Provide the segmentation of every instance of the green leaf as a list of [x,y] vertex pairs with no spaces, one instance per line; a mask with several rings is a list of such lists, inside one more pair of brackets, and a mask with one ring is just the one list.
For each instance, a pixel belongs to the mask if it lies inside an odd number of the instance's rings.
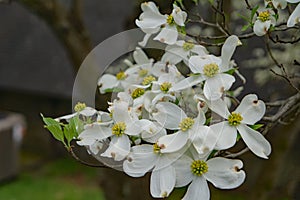
[[250,25],[252,24],[247,24],[249,25],[244,25],[241,30],[241,31],[245,31],[252,26]]
[[236,69],[234,68],[232,69],[231,69],[225,72],[226,73],[232,75],[233,75]]
[[117,92],[121,92],[124,90],[120,88],[107,88],[109,89],[105,89],[104,92],[107,93]]
[[251,20],[250,21],[252,22],[255,14],[256,14],[257,11],[259,7],[259,5],[258,5],[254,7],[251,12],[251,19],[250,17]]
[[45,127],[47,129],[50,131],[54,138],[60,141],[65,144],[63,131],[59,122],[53,119],[48,117],[49,118],[46,118],[42,115],[41,115],[44,122],[46,124]]
[[251,19],[250,19],[247,17],[238,13],[237,15],[246,21],[250,23],[252,22]]
[[248,125],[253,129],[256,130],[264,126],[264,124],[256,124],[252,125]]
[[182,34],[185,35],[186,35],[186,33],[185,26],[177,26],[177,31]]
[[70,143],[72,139],[78,135],[77,133],[76,126],[75,118],[71,118],[69,122],[69,124],[65,125],[64,130],[64,135],[67,140],[68,147],[70,147]]

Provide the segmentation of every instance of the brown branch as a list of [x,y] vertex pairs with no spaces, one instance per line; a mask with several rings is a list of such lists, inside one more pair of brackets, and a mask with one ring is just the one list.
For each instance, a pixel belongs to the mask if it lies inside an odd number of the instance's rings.
[[87,161],[84,161],[77,156],[73,150],[73,149],[71,146],[68,150],[68,151],[74,159],[82,164],[90,167],[103,168],[108,168],[107,166],[103,165],[96,164],[85,162]]

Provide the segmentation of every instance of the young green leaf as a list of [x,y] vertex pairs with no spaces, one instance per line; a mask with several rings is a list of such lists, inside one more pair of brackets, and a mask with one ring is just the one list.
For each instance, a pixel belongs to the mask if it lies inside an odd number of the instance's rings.
[[41,115],[44,122],[46,124],[45,127],[46,128],[50,131],[54,138],[60,141],[65,144],[63,131],[59,122],[53,119],[48,117],[49,118],[46,118],[42,115]]

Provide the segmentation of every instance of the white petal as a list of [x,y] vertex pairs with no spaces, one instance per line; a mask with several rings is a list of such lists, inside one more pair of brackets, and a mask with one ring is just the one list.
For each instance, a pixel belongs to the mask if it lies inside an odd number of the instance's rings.
[[161,32],[153,39],[156,40],[157,40],[163,43],[170,44],[175,44],[176,41],[178,36],[178,33],[175,25],[169,26],[171,25],[167,25],[163,28],[162,28]]
[[146,46],[147,43],[152,34],[150,33],[146,33],[142,41],[137,43],[139,44],[139,45],[143,47]]
[[235,81],[235,79],[232,75],[226,74],[217,74],[216,76],[207,79],[204,85],[204,89],[203,90],[205,97],[209,100],[215,100],[219,99],[223,95],[224,91],[228,90],[232,85]]
[[194,138],[192,143],[199,154],[204,155],[212,151],[214,148],[219,137],[219,134],[213,132],[213,129],[207,126],[200,126],[196,129],[199,131],[195,132]]
[[203,67],[208,64],[215,63],[216,63],[219,67],[221,63],[221,59],[215,56],[211,55],[208,55],[204,56],[191,56],[189,60],[189,67],[193,73],[199,73],[203,74]]
[[172,134],[166,135],[162,137],[158,140],[158,145],[161,146],[162,146],[161,151],[163,153],[170,153],[175,152],[179,150],[184,147],[185,144],[186,146],[188,139],[188,133],[186,132],[179,131],[177,132]]
[[242,123],[251,124],[251,125],[255,123],[261,119],[265,113],[266,108],[264,102],[258,99],[257,95],[253,94],[247,94],[242,100],[240,104],[235,111],[236,113],[240,113],[243,118]]
[[135,121],[127,126],[125,132],[128,135],[133,135],[131,136],[137,135],[143,131],[143,130],[147,130],[149,126],[150,126],[152,122],[148,120],[144,119],[140,120]]
[[209,54],[208,53],[207,49],[203,46],[199,45],[195,45],[193,49],[191,49],[191,52],[195,53],[200,56],[204,56]]
[[261,36],[265,35],[270,27],[271,23],[271,21],[270,20],[263,22],[259,20],[256,20],[254,24],[253,30],[254,32],[257,36]]
[[146,64],[151,62],[145,53],[141,48],[137,47],[135,51],[133,53],[133,57],[136,63],[140,65],[142,64]]
[[239,186],[244,182],[245,178],[245,173],[243,170],[239,170],[243,167],[243,165],[242,161],[238,160],[233,160],[220,157],[216,157],[207,161],[208,168],[208,172],[202,175],[216,187],[222,189],[231,189],[235,188]]
[[105,74],[98,80],[98,84],[99,88],[101,94],[104,94],[106,89],[110,89],[118,86],[118,82],[115,76],[114,76],[110,74]]
[[112,133],[110,128],[96,124],[94,124],[89,126],[83,131],[81,133],[78,137],[79,141],[77,141],[77,144],[82,145],[91,145],[97,140],[102,140],[111,136],[112,136]]
[[154,170],[151,175],[150,184],[150,189],[151,195],[155,198],[162,198],[169,196],[169,195],[172,191],[175,185],[176,177],[176,173],[174,167],[170,166],[167,167],[160,170]]
[[227,119],[230,114],[229,110],[228,110],[226,102],[221,99],[217,99],[219,100],[209,101],[207,103],[208,105],[211,110],[219,115],[224,118]]
[[222,45],[221,56],[222,62],[221,67],[222,65],[223,70],[220,71],[223,72],[229,70],[229,63],[234,52],[237,46],[241,44],[241,43],[238,37],[234,35],[231,35],[231,36],[227,38],[223,46]]
[[300,0],[286,0],[287,2],[292,3],[296,3],[300,1]]
[[187,191],[185,195],[182,200],[209,200],[210,198],[210,193],[206,179],[202,176],[198,177],[196,177],[189,186]]
[[144,144],[132,147],[132,152],[129,153],[128,157],[129,158],[124,161],[123,165],[123,169],[125,173],[133,177],[138,177],[142,176],[153,168],[156,162],[157,158],[157,157],[153,152],[153,145]]
[[156,5],[152,2],[141,3],[141,8],[143,11],[144,12],[140,15],[139,20],[136,20],[136,25],[141,28],[155,28],[160,26],[166,22],[166,16],[165,16],[161,14],[160,13]]
[[218,123],[210,126],[212,130],[213,130],[215,134],[219,134],[219,137],[215,147],[215,149],[220,150],[227,149],[233,146],[236,142],[237,135],[237,131],[235,127],[230,126],[227,121],[223,121],[223,122]]
[[287,22],[287,27],[293,27],[295,24],[300,22],[300,5],[299,3],[293,12],[290,16]]
[[123,135],[119,137],[116,136],[112,137],[111,141],[109,145],[109,146],[105,152],[100,155],[104,157],[114,158],[115,161],[120,161],[122,160],[129,154],[130,150],[130,141],[127,135]]
[[237,128],[243,140],[251,151],[256,155],[262,158],[263,158],[267,159],[269,154],[271,153],[271,147],[270,143],[266,140],[262,134],[254,130],[246,125],[242,124],[238,126],[237,127]]
[[179,123],[184,119],[187,117],[183,110],[175,104],[167,102],[161,102],[156,105],[157,111],[156,113],[153,113],[153,118],[165,128],[173,130],[177,130],[179,127]]
[[204,80],[203,76],[197,75],[193,75],[195,76],[191,76],[184,79],[174,84],[170,89],[170,91],[178,91],[183,90],[196,85],[200,83]]
[[176,172],[176,187],[182,187],[187,185],[192,181],[194,177],[192,173],[191,174],[191,170],[190,166],[193,161],[190,157],[183,155],[185,156],[180,157],[174,164],[174,165]]
[[187,13],[183,11],[177,6],[174,4],[173,3],[173,8],[172,15],[176,24],[180,26],[184,26],[184,22],[185,22],[187,17]]
[[[180,51],[183,49],[179,48],[175,48],[171,50],[173,50],[173,52],[168,51],[167,50],[164,54],[161,59],[162,62],[166,63],[177,64],[182,61],[182,60],[187,58],[187,54],[185,51],[184,54],[178,52]],[[177,49],[178,51],[177,53],[176,51]]]

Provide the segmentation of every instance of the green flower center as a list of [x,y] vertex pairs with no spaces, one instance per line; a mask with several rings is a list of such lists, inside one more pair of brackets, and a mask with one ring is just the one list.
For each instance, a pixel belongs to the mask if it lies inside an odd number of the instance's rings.
[[191,170],[194,175],[199,176],[200,176],[208,171],[208,167],[206,162],[204,161],[198,160],[196,160],[192,162],[191,166]]
[[141,96],[145,93],[145,90],[141,88],[136,88],[132,93],[131,95],[133,99],[135,99]]
[[165,93],[167,93],[172,86],[173,85],[169,82],[165,82],[160,85],[160,90]]
[[116,76],[117,80],[123,80],[128,76],[124,73],[126,72],[121,72],[123,71],[119,72]]
[[215,63],[209,63],[211,64],[206,64],[203,69],[204,76],[205,75],[209,77],[212,77],[216,75],[219,71],[219,68],[217,64]]
[[79,112],[85,109],[86,108],[86,104],[84,103],[79,102],[75,105],[74,110],[77,112]]
[[229,125],[234,126],[235,126],[239,125],[242,120],[243,120],[242,116],[238,113],[236,113],[232,112],[230,116],[228,118]]
[[155,82],[156,78],[150,75],[150,76],[145,77],[143,80],[142,85],[146,85],[151,84],[154,80]]
[[116,123],[112,128],[112,134],[116,135],[117,136],[121,136],[125,133],[126,125],[124,122],[118,122],[120,123]]
[[189,42],[185,42],[183,45],[183,49],[186,51],[188,51],[194,48],[195,45],[194,44]]
[[184,119],[180,122],[179,126],[180,130],[184,132],[191,128],[192,127],[194,123],[194,119],[188,117]]
[[260,12],[258,18],[260,21],[264,22],[269,20],[270,18],[270,12],[268,11],[262,11],[264,12]]
[[169,15],[167,19],[167,23],[170,25],[174,25],[175,23],[174,19],[172,15]]
[[139,77],[144,77],[148,74],[148,70],[144,69],[140,69],[142,70],[139,70],[138,75],[139,73]]

